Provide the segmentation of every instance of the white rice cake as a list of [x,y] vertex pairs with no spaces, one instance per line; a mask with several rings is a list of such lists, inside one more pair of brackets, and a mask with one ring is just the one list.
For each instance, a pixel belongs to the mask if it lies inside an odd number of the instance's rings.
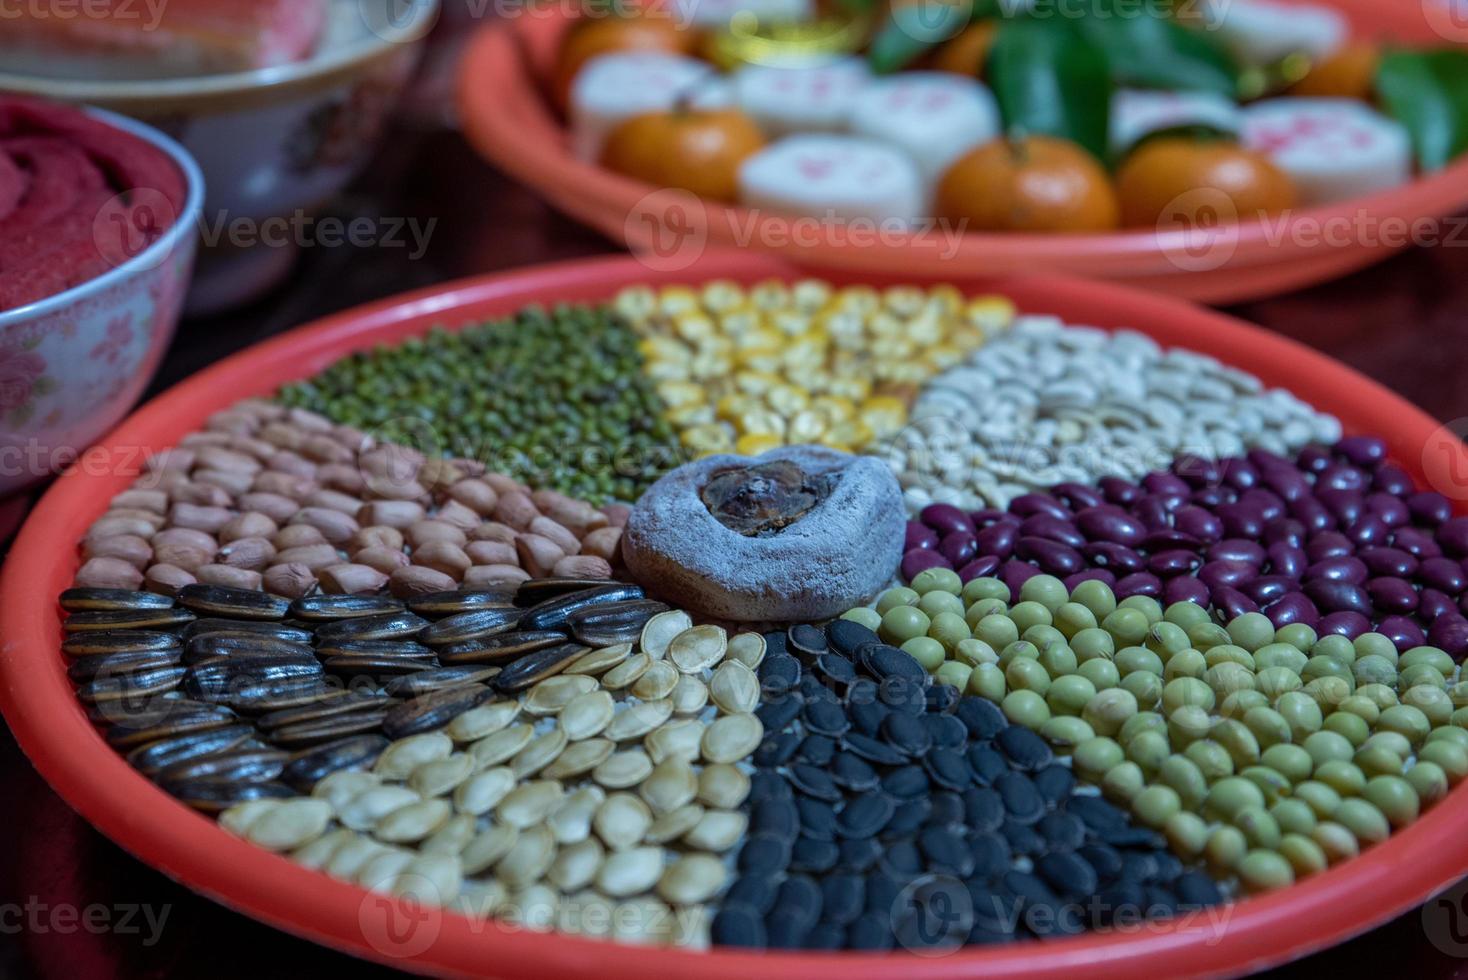
[[895,219],[907,223],[918,217],[926,199],[918,167],[906,154],[884,143],[856,136],[820,134],[800,134],[781,139],[746,160],[739,171],[740,202],[747,207],[797,215],[840,220],[867,219],[880,223]]
[[804,132],[833,132],[845,129],[860,92],[872,78],[863,59],[843,58],[826,64],[800,67],[779,67],[767,65],[745,65],[734,74],[735,96],[738,105],[771,137]]
[[969,150],[998,136],[1001,128],[1000,114],[993,93],[981,83],[949,72],[905,72],[870,82],[858,96],[850,118],[851,132],[886,142],[906,152],[913,159],[929,188],[936,184],[952,163]]
[[1121,89],[1114,94],[1111,105],[1110,144],[1113,153],[1119,155],[1126,153],[1146,136],[1165,130],[1201,125],[1237,136],[1243,126],[1243,115],[1239,106],[1231,100],[1216,93]]
[[1210,0],[1205,5],[1204,18],[1207,29],[1217,30],[1227,47],[1244,63],[1254,65],[1270,65],[1294,53],[1303,53],[1318,62],[1336,52],[1348,38],[1349,26],[1342,14],[1332,8],[1308,4],[1286,4],[1262,0]]
[[606,54],[592,59],[581,69],[572,83],[569,112],[573,151],[579,159],[590,162],[598,160],[607,135],[621,122],[637,114],[671,109],[681,95],[696,88],[712,76],[712,68],[704,62],[684,56],[659,52],[633,51]]
[[1403,126],[1355,100],[1342,98],[1300,98],[1267,99],[1244,108],[1243,144],[1268,156],[1293,179],[1302,205],[1312,205],[1344,200],[1397,186],[1412,179],[1413,159],[1409,135]]

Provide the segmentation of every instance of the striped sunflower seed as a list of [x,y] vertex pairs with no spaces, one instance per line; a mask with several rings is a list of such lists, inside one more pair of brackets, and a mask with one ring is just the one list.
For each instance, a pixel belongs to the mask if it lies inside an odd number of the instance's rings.
[[625,897],[639,894],[653,887],[658,881],[664,870],[664,858],[662,848],[642,846],[608,855],[595,877],[598,890],[612,897]]
[[669,758],[679,758],[691,763],[699,760],[701,753],[701,742],[705,724],[697,718],[687,718],[669,722],[649,733],[644,739],[643,745],[656,765]]
[[531,741],[511,760],[510,767],[518,779],[524,779],[534,775],[558,758],[568,744],[568,738],[565,732],[558,728],[553,728]]
[[654,730],[667,721],[673,715],[673,703],[669,700],[642,702],[631,705],[617,715],[605,729],[605,736],[615,741],[623,741],[641,737]]
[[685,673],[696,673],[713,666],[722,660],[727,650],[728,640],[727,633],[721,626],[705,625],[690,628],[674,637],[668,647],[667,656],[679,670]]
[[485,769],[474,774],[454,791],[454,805],[461,813],[476,816],[486,813],[494,807],[514,788],[516,781],[514,774],[508,767],[501,766]]
[[594,831],[604,844],[612,851],[621,851],[635,846],[643,840],[653,820],[652,814],[645,802],[635,795],[624,792],[615,792],[608,795],[595,812],[592,823]]
[[583,775],[594,769],[607,759],[615,749],[615,744],[609,740],[593,738],[575,742],[565,749],[558,758],[543,770],[542,774],[545,778],[558,780],[569,779]]
[[518,841],[520,832],[517,827],[502,824],[493,826],[478,834],[469,844],[461,855],[464,873],[472,875],[485,871],[505,857],[515,846]]
[[558,716],[558,725],[572,742],[593,737],[602,731],[613,719],[615,712],[615,703],[610,693],[598,690],[580,695],[568,702],[561,710]]
[[534,735],[533,725],[526,723],[520,723],[498,731],[474,743],[470,748],[477,769],[483,769],[507,762],[525,747]]
[[705,765],[699,773],[699,787],[697,799],[706,806],[717,809],[733,809],[740,806],[749,795],[751,784],[749,776],[732,764]]
[[651,666],[630,688],[630,693],[641,700],[652,701],[664,698],[672,693],[678,682],[680,676],[676,668],[666,661],[654,661]]
[[670,610],[652,617],[645,625],[642,631],[639,644],[641,651],[656,661],[664,658],[673,639],[693,626],[692,620],[688,613],[678,610]]
[[453,751],[453,741],[441,732],[427,732],[400,739],[387,747],[378,758],[372,770],[384,779],[397,780],[405,779],[420,765],[448,757]]
[[522,829],[542,823],[559,805],[564,795],[564,788],[560,783],[552,780],[539,780],[519,785],[502,799],[494,811],[497,821]]
[[755,715],[746,713],[725,715],[714,721],[704,732],[701,747],[703,756],[707,761],[715,763],[732,763],[745,758],[757,748],[763,736],[763,725]]
[[630,656],[600,677],[602,686],[605,690],[616,691],[629,687],[651,668],[653,661],[646,653],[638,653]]
[[748,823],[748,816],[740,811],[720,810],[707,810],[695,826],[689,830],[683,838],[683,842],[691,847],[716,853],[722,853],[734,847],[744,836]]
[[656,884],[657,894],[675,906],[696,904],[709,900],[723,888],[727,878],[727,872],[722,861],[709,855],[691,854],[682,857],[664,869]]
[[726,659],[713,673],[709,683],[710,697],[721,712],[728,714],[752,713],[759,706],[760,688],[758,677],[753,670],[740,661]]

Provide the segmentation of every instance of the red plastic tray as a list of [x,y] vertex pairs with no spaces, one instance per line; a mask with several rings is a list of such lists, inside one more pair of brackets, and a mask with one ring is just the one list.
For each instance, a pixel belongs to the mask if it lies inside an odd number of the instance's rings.
[[[526,304],[603,300],[626,284],[695,282],[723,276],[743,282],[798,275],[792,267],[767,256],[712,253],[681,272],[653,272],[632,257],[570,263],[450,284],[337,315],[225,360],[142,407],[50,489],[23,528],[0,580],[0,708],[30,760],[65,800],[123,848],[204,895],[284,930],[356,954],[417,971],[507,978],[582,975],[608,980],[645,980],[650,975],[699,976],[707,980],[767,977],[906,980],[957,977],[1040,977],[1075,968],[1097,978],[1236,974],[1297,957],[1369,929],[1426,900],[1468,870],[1468,787],[1460,787],[1417,824],[1361,857],[1289,889],[1220,909],[1219,918],[1154,924],[1128,932],[969,950],[946,956],[663,951],[519,930],[447,913],[404,914],[404,909],[236,839],[159,790],[112,751],[88,722],[64,673],[57,595],[76,572],[75,541],[136,473],[142,453],[169,447],[216,409],[313,373],[350,351],[415,335],[438,323],[451,327],[510,312]],[[1442,481],[1468,471],[1468,449],[1413,406],[1360,375],[1287,339],[1178,301],[1105,284],[1033,278],[960,284],[966,289],[1005,291],[1026,312],[1054,314],[1075,323],[1140,329],[1166,344],[1191,346],[1256,374],[1341,417],[1347,430],[1384,433],[1398,462],[1421,479],[1425,461],[1442,489],[1468,488]]]
[[[571,155],[567,130],[544,96],[560,43],[573,20],[566,5],[527,9],[512,24],[484,26],[466,51],[459,82],[460,117],[465,133],[486,158],[541,194],[557,208],[638,252],[652,253],[665,268],[684,263],[707,245],[745,245],[812,266],[908,276],[1074,275],[1113,280],[1185,298],[1220,304],[1267,296],[1333,279],[1386,258],[1431,225],[1430,220],[1468,206],[1468,158],[1442,171],[1369,197],[1296,212],[1286,221],[1235,223],[1213,237],[1204,229],[1133,230],[1099,234],[942,233],[847,236],[811,229],[807,220],[731,207],[675,190],[661,190],[581,161]],[[1446,12],[1451,0],[1392,3],[1379,0],[1307,0],[1337,8],[1348,17],[1356,35],[1389,44],[1437,46],[1468,41],[1468,25],[1456,25]]]

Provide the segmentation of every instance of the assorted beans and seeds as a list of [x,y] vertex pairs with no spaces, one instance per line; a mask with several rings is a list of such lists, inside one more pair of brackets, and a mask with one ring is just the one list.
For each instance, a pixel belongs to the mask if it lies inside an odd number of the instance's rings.
[[[84,536],[75,585],[62,596],[67,672],[108,744],[159,786],[244,839],[325,874],[397,897],[522,926],[627,942],[823,950],[945,949],[1104,930],[1142,917],[1179,919],[1325,871],[1407,827],[1468,774],[1468,520],[1390,461],[1386,446],[1240,371],[1125,331],[1109,333],[1016,314],[1008,300],[935,289],[843,287],[807,282],[627,289],[606,306],[542,310],[355,355],[268,400],[244,400],[155,457]],[[747,557],[764,580],[701,582],[687,549]],[[828,622],[773,624],[758,617],[761,591],[833,614]],[[842,560],[820,544],[840,537],[883,568],[868,576],[809,575]],[[760,465],[719,459],[812,442],[838,453],[773,455]],[[855,594],[890,573],[885,592]]]

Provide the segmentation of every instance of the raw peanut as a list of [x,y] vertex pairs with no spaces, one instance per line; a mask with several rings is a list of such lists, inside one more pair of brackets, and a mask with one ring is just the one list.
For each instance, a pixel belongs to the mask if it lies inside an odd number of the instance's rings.
[[279,550],[271,564],[299,563],[306,566],[314,573],[322,569],[341,562],[341,558],[336,549],[328,543]]
[[429,495],[423,485],[414,480],[397,480],[389,478],[372,477],[367,480],[367,495],[387,500],[402,501],[422,501]]
[[240,497],[237,505],[243,510],[261,513],[279,525],[290,519],[299,508],[299,504],[291,498],[274,493],[251,492]]
[[517,493],[528,494],[528,488],[510,476],[499,473],[490,472],[484,474],[482,479],[490,485],[498,494]]
[[467,535],[459,528],[444,522],[430,519],[416,522],[408,528],[405,537],[409,547],[416,550],[432,542],[448,542],[462,548],[467,542]]
[[393,571],[389,578],[389,589],[394,596],[404,598],[427,593],[457,589],[458,584],[453,577],[431,568],[419,566],[410,566]]
[[134,480],[131,486],[135,489],[157,491],[169,494],[178,487],[189,483],[188,475],[185,471],[169,469],[152,472],[146,472]]
[[248,414],[261,421],[271,421],[285,418],[289,410],[284,406],[260,397],[250,397],[235,403],[229,410]]
[[472,562],[461,547],[449,541],[430,541],[422,547],[413,550],[410,557],[414,564],[434,569],[451,576],[457,581],[472,566]]
[[226,543],[243,538],[269,538],[275,535],[279,529],[278,523],[266,514],[255,511],[246,511],[235,516],[220,529],[218,536],[220,543]]
[[610,526],[617,527],[624,527],[630,515],[632,508],[626,504],[616,503],[606,504],[601,509],[603,514],[607,516]]
[[218,558],[219,563],[234,567],[257,571],[265,569],[277,552],[277,548],[265,537],[248,537],[235,540],[221,547]]
[[466,478],[478,478],[484,476],[487,471],[487,466],[482,462],[476,459],[458,457],[451,461],[464,473]]
[[523,534],[515,542],[521,565],[532,577],[541,578],[549,576],[554,565],[567,555],[554,541],[536,534]]
[[209,564],[200,567],[195,573],[199,583],[258,591],[262,585],[262,576],[260,572],[218,564]]
[[376,446],[360,454],[358,462],[363,473],[367,478],[382,477],[398,481],[414,480],[427,458],[422,453],[408,446],[393,443]]
[[315,463],[349,463],[353,458],[353,450],[330,435],[315,435],[307,437],[300,450],[301,455]]
[[110,537],[91,539],[84,542],[82,554],[84,559],[103,557],[117,558],[127,562],[140,570],[145,568],[152,561],[153,549],[143,537],[135,535],[118,535]]
[[306,479],[314,480],[317,467],[316,463],[294,452],[282,450],[271,457],[267,462],[267,467],[270,471],[284,473]]
[[302,429],[314,432],[330,432],[335,424],[321,414],[302,408],[289,408],[286,417],[289,422]]
[[606,516],[586,502],[572,498],[556,491],[540,490],[532,494],[532,500],[543,514],[565,527],[579,538],[591,530],[608,525],[608,520]]
[[155,532],[165,526],[167,518],[152,511],[114,506],[102,516],[112,518],[122,518],[143,521],[153,528]]
[[184,546],[197,550],[206,550],[212,555],[217,549],[218,544],[215,538],[206,532],[195,529],[179,527],[170,527],[159,531],[152,536],[151,543],[155,551],[161,547]]
[[181,545],[154,547],[154,559],[159,562],[176,566],[192,572],[204,565],[211,563],[214,558],[214,552]]
[[418,481],[431,491],[441,491],[464,479],[466,475],[456,464],[446,459],[436,458],[425,460],[418,476]]
[[290,524],[303,524],[317,528],[330,544],[344,546],[359,529],[359,524],[353,517],[340,511],[322,507],[305,507],[291,519]]
[[109,557],[97,557],[89,560],[79,569],[75,578],[75,585],[79,587],[92,588],[115,588],[136,590],[141,586],[143,579],[142,571],[130,563],[119,558]]
[[434,516],[435,520],[452,525],[464,532],[470,531],[481,523],[481,518],[477,513],[465,505],[453,500],[449,500],[440,507]]
[[262,440],[278,448],[294,451],[299,450],[306,438],[306,434],[296,426],[281,422],[271,422],[260,429],[259,436]]
[[263,575],[263,586],[267,592],[289,598],[298,598],[309,592],[316,584],[317,580],[309,567],[298,563],[287,563],[268,568]]
[[462,585],[467,588],[489,588],[515,585],[530,579],[531,575],[516,565],[504,564],[495,564],[491,565],[478,565],[466,571]]
[[148,591],[171,596],[181,587],[196,583],[198,579],[193,574],[175,565],[160,563],[150,566],[144,576],[144,585]]
[[318,468],[317,479],[324,487],[357,497],[361,495],[365,487],[365,480],[360,470],[354,465],[342,463],[327,463]]
[[125,508],[150,511],[161,516],[166,514],[169,503],[169,498],[167,493],[157,490],[134,490],[126,490],[113,498],[112,508]]
[[396,528],[383,525],[372,525],[361,528],[353,537],[348,546],[351,551],[378,547],[401,552],[405,543],[403,533]]
[[581,548],[582,554],[595,556],[614,563],[620,556],[620,546],[623,528],[608,526],[590,532],[581,542]]
[[174,470],[186,472],[192,468],[195,462],[196,454],[192,450],[180,448],[170,448],[162,451],[149,458],[145,464],[145,469],[150,472],[156,472],[162,470]]
[[553,566],[552,574],[557,577],[594,579],[599,578],[610,578],[612,573],[611,565],[605,560],[599,557],[587,555],[574,555],[563,558]]
[[174,489],[170,496],[175,504],[182,503],[198,506],[221,507],[230,507],[234,499],[228,490],[218,485],[191,480],[190,482]]
[[221,529],[234,515],[228,508],[220,506],[202,506],[184,503],[175,503],[170,511],[169,522],[171,526],[199,530],[212,534]]
[[251,488],[256,492],[279,494],[299,502],[319,487],[314,479],[275,471],[268,471],[258,474]]
[[[208,447],[222,447],[228,444],[231,435],[224,431],[199,431],[187,434],[180,440],[179,445],[191,449],[197,453],[201,450]],[[203,464],[196,461],[196,466]]]
[[388,576],[377,569],[364,564],[339,564],[323,569],[320,573],[320,582],[325,591],[336,594],[350,594],[371,593],[379,590],[388,582]]
[[425,517],[425,511],[422,505],[409,500],[381,501],[365,504],[355,517],[362,526],[382,525],[400,529],[406,529]]
[[272,537],[272,543],[279,550],[317,545],[327,543],[322,532],[313,526],[302,524],[297,524],[284,527]]
[[125,535],[133,535],[141,537],[150,537],[157,531],[157,526],[154,522],[138,517],[124,515],[119,517],[109,513],[104,515],[91,525],[86,534],[86,539],[100,539]]
[[518,565],[518,554],[514,545],[496,541],[475,541],[468,544],[464,550],[475,565],[496,565],[500,564],[513,565]]
[[405,567],[411,564],[409,557],[401,550],[378,546],[361,548],[353,554],[353,561],[359,564],[368,566],[388,575],[400,568]]
[[210,485],[223,490],[228,496],[231,504],[234,498],[249,492],[253,482],[253,473],[241,470],[196,469],[191,474],[197,484]]
[[580,550],[580,540],[578,536],[559,523],[547,517],[537,517],[531,524],[529,529],[530,533],[547,538],[552,541],[568,555],[577,554]]
[[357,497],[338,491],[324,488],[313,492],[304,501],[308,506],[321,507],[342,512],[347,515],[353,517],[359,512],[362,506],[362,501]]
[[486,517],[493,514],[499,495],[486,480],[468,479],[459,482],[448,488],[447,493],[450,499],[469,508],[482,517]]
[[251,435],[236,435],[231,439],[229,448],[239,453],[245,454],[258,461],[262,466],[278,448],[264,440]]
[[496,521],[503,523],[518,531],[527,531],[531,524],[540,514],[528,495],[518,492],[502,493],[493,515]]
[[376,441],[364,431],[355,427],[344,424],[334,425],[331,435],[338,443],[347,448],[355,455],[372,449],[376,445]]
[[470,540],[494,541],[513,545],[518,535],[515,530],[507,525],[496,522],[486,522],[469,531]]
[[222,435],[226,437],[255,431],[259,426],[258,420],[244,413],[239,413],[230,408],[213,413],[205,420],[205,429],[208,433]]
[[258,472],[262,467],[260,462],[249,455],[221,446],[205,447],[197,453],[196,465],[208,469],[241,471],[252,474]]

